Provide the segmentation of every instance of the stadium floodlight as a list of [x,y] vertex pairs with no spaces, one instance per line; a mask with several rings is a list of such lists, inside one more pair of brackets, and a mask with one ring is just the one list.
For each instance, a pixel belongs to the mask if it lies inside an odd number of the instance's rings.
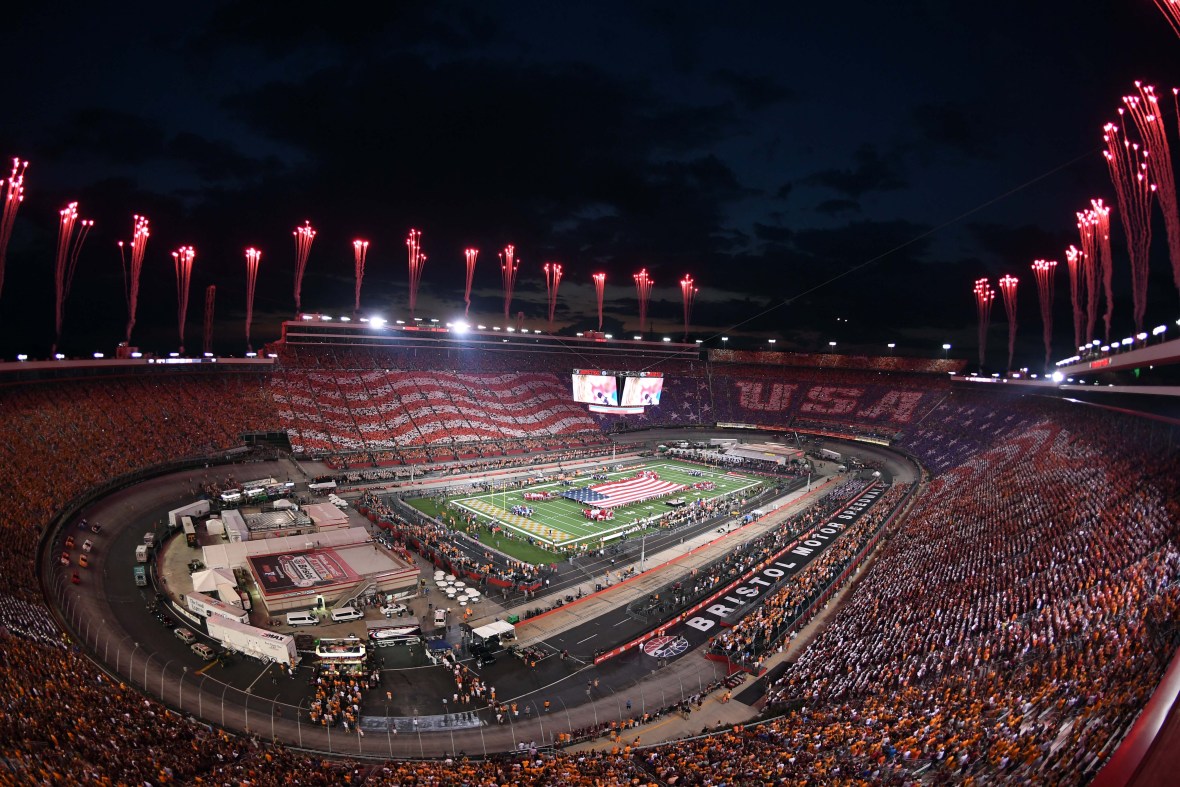
[[143,353],[138,351],[136,351],[131,353],[131,358],[141,358],[143,357]]
[[769,344],[774,344],[776,343],[776,339],[772,338],[768,339],[768,341]]
[[436,318],[431,318],[430,321],[432,323],[437,323],[440,321]]
[[1064,379],[1064,375],[1059,371],[1052,374],[1051,378],[1054,383],[1060,383]]
[[610,339],[614,339],[613,334],[605,334],[605,338],[609,340]]
[[1129,346],[1133,344],[1133,338],[1128,337],[1123,340],[1122,340],[1121,344],[1124,346]]
[[1102,345],[1100,349],[1102,353],[1108,353],[1110,350],[1110,346],[1108,345]]
[[369,319],[370,326],[380,329],[386,326],[386,322],[385,318],[381,317],[373,317]]
[[1135,338],[1140,341],[1144,341],[1147,339],[1148,335],[1146,332],[1139,332]]
[[669,342],[671,341],[670,337],[663,337],[662,340],[664,342]]
[[405,321],[400,319],[399,319],[395,321],[397,325],[405,325]]
[[250,351],[252,352],[246,352],[246,357],[249,358],[253,358],[258,356],[257,352]]
[[1067,378],[1067,382],[1072,383],[1074,382],[1074,378]]
[[419,317],[418,317],[414,317],[411,319],[415,322],[420,322],[424,319]]
[[203,352],[203,357],[210,358],[214,357],[212,352]]
[[942,345],[942,349],[947,350],[951,349],[952,345],[948,343],[945,343]]
[[457,333],[465,333],[469,330],[469,326],[466,322],[460,321],[456,321],[458,322],[453,323],[453,331]]
[[576,335],[576,337],[584,337],[584,333],[582,332],[577,332]]
[[480,330],[487,330],[486,326],[482,324],[478,324],[477,327]]
[[642,336],[640,335],[634,335],[632,339],[637,341],[642,339]]
[[896,345],[896,343],[888,343],[887,346],[890,350],[895,349]]
[[61,353],[56,353],[53,357],[57,360],[63,360],[65,359],[65,355]]
[[721,339],[722,342],[727,342],[729,341],[729,337],[725,336],[722,336]]
[[1159,325],[1152,330],[1152,336],[1159,335],[1165,333],[1167,329],[1167,325]]
[[95,359],[100,359],[104,358],[104,354],[100,352],[96,352],[92,354]]
[[17,356],[17,360],[20,361],[27,361],[28,359],[28,355],[26,354],[18,354]]
[[500,331],[502,327],[498,326],[493,326],[492,330],[495,331]]
[[830,347],[835,347],[837,346],[837,342],[835,341],[829,341],[828,343]]
[[704,340],[698,339],[694,341],[697,344],[702,344]]
[[351,318],[346,316],[343,316],[339,318],[341,322],[351,322]]
[[514,333],[515,332],[515,328],[511,326],[510,326],[506,328],[506,331],[510,333]]
[[326,315],[322,315],[321,318],[322,321],[331,321],[333,318],[330,316]]
[[277,359],[279,356],[275,353],[269,353],[268,352],[267,357],[273,359]]
[[301,314],[300,319],[304,321],[309,321],[313,319],[313,315],[309,314]]
[[169,352],[169,357],[175,358],[179,357],[179,353],[177,352]]

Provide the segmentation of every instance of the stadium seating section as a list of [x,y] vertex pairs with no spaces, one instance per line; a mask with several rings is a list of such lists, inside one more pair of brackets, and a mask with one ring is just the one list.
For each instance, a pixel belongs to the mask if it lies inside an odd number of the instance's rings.
[[[36,590],[32,555],[40,531],[63,502],[110,476],[165,460],[235,446],[246,430],[286,430],[297,451],[411,460],[486,454],[489,448],[600,439],[612,422],[593,419],[566,399],[569,358],[504,353],[466,359],[405,352],[299,350],[287,353],[274,373],[134,377],[8,386],[0,390],[0,528],[7,548],[0,553],[1,751],[10,783],[164,783],[338,784],[371,778],[391,783],[601,784],[924,783],[1084,783],[1117,743],[1161,676],[1178,643],[1180,464],[1168,425],[1020,397],[955,391],[940,377],[818,368],[769,368],[740,363],[677,367],[670,373],[662,404],[649,410],[647,425],[759,423],[787,428],[805,422],[891,434],[931,472],[909,516],[889,525],[883,550],[824,630],[769,688],[769,705],[781,718],[692,740],[608,753],[505,756],[483,762],[322,763],[309,755],[228,735],[181,718],[135,690],[108,680],[58,633]],[[777,647],[767,634],[799,599],[786,595],[718,645],[748,662]],[[824,582],[827,562],[804,581]]]

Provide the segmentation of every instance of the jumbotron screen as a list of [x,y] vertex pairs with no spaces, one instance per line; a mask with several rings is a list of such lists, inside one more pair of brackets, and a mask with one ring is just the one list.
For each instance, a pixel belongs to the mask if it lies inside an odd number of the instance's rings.
[[602,408],[640,408],[621,412],[641,412],[643,407],[658,405],[662,391],[662,372],[623,372],[604,370],[575,369],[573,373],[573,400]]
[[619,405],[618,394],[618,385],[615,377],[604,372],[583,370],[575,370],[572,377],[573,399],[577,402],[595,405],[615,407]]

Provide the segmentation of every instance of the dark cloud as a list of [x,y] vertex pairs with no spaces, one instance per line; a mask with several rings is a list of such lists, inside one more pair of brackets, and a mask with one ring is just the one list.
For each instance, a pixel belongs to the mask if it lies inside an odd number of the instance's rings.
[[796,93],[768,76],[744,74],[725,67],[712,73],[712,78],[732,92],[740,103],[747,109],[756,111],[775,104],[796,99]]
[[775,198],[781,200],[787,200],[793,189],[793,183],[787,182],[780,186],[775,192]]
[[854,166],[850,168],[821,170],[812,174],[806,178],[806,183],[826,187],[841,193],[854,200],[858,199],[869,192],[898,190],[908,185],[906,179],[902,173],[900,161],[891,161],[882,156],[872,144],[865,143],[858,148],[854,155]]
[[972,158],[991,159],[995,153],[995,136],[990,123],[981,115],[969,112],[962,106],[952,103],[921,104],[912,110],[914,124],[921,135],[924,143],[950,149]]
[[814,210],[819,213],[834,216],[850,213],[860,213],[860,204],[856,200],[842,199],[832,199],[823,201],[816,206]]

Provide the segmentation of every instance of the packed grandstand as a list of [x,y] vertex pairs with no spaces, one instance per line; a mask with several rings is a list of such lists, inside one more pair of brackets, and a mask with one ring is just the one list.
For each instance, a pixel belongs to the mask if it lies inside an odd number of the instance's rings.
[[[1075,406],[1054,398],[953,385],[937,362],[924,369],[882,363],[832,368],[797,357],[790,365],[715,353],[688,361],[662,361],[666,385],[662,403],[627,423],[591,415],[565,395],[571,359],[523,352],[476,355],[458,371],[444,352],[290,346],[271,365],[233,369],[139,370],[6,384],[0,391],[0,485],[7,499],[0,516],[6,544],[0,567],[0,694],[0,782],[19,784],[640,784],[1087,783],[1116,749],[1164,674],[1178,642],[1180,475],[1174,425]],[[542,746],[492,756],[355,762],[273,744],[176,713],[74,643],[44,599],[36,571],[39,539],[64,504],[111,479],[184,457],[209,456],[241,445],[244,433],[283,433],[293,454],[326,460],[341,473],[376,472],[386,478],[423,463],[478,470],[499,467],[544,451],[591,451],[606,446],[622,422],[629,430],[740,425],[872,439],[917,458],[926,473],[907,516],[886,522],[867,517],[841,548],[853,551],[884,525],[874,561],[813,641],[769,680],[762,720],[646,747],[623,735],[613,747],[574,752]],[[784,642],[785,619],[844,565],[835,550],[711,643],[711,651],[751,674]]]

